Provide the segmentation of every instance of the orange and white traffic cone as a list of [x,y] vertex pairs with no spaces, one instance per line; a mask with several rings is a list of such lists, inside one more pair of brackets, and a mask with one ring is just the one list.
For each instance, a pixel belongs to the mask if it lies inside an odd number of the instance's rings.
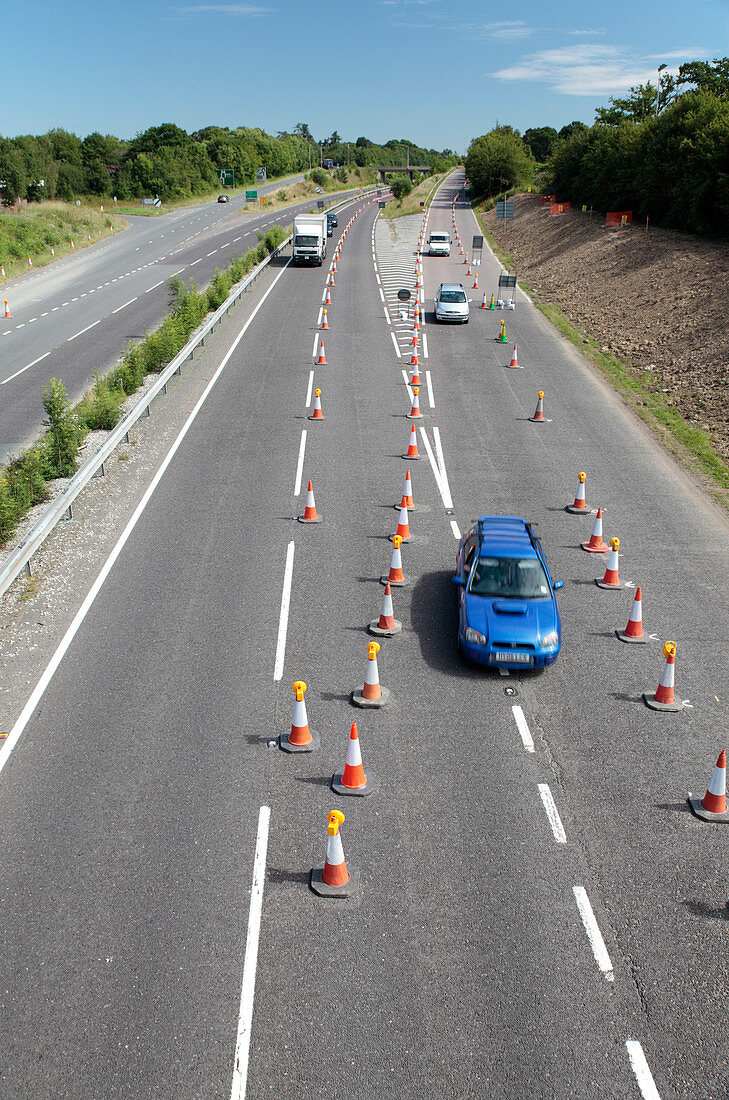
[[642,591],[639,585],[636,591],[627,625],[624,631],[615,631],[618,638],[624,642],[633,643],[641,643],[645,644],[647,641],[642,628]]
[[318,516],[315,501],[313,490],[312,481],[309,480],[304,514],[297,517],[298,521],[302,523],[319,523],[322,518]]
[[355,868],[347,869],[339,828],[345,822],[345,815],[339,811],[333,810],[327,815],[328,829],[325,863],[323,868],[318,867],[311,870],[310,883],[311,889],[320,896],[332,898],[346,898],[357,892],[360,884],[360,872]]
[[488,309],[489,308],[487,300],[487,293],[488,292],[484,291],[482,301],[480,308],[484,309]]
[[619,538],[611,538],[609,541],[610,550],[607,562],[605,573],[602,579],[595,579],[595,583],[599,587],[607,589],[618,589],[622,587],[619,577],[619,548],[620,542]]
[[323,341],[320,341],[319,348],[319,353],[317,361],[317,365],[326,365],[327,363],[324,345]]
[[331,295],[329,286],[327,286],[327,290],[325,302],[324,304],[328,306],[329,305],[331,304]]
[[415,505],[413,496],[411,472],[408,468],[406,472],[403,494],[400,503],[393,505],[398,512],[401,508],[405,507],[410,511],[415,511]]
[[417,385],[412,388],[413,397],[411,409],[407,416],[408,418],[413,419],[422,418],[422,413],[419,404],[419,388]]
[[415,424],[412,423],[409,443],[407,451],[402,457],[412,461],[419,460],[419,456],[417,442],[417,433]]
[[370,622],[367,629],[372,634],[379,636],[392,636],[398,633],[402,630],[402,623],[394,617],[394,611],[391,590],[391,586],[388,581],[385,586],[379,619]]
[[330,271],[329,282],[329,287],[335,287],[336,285],[334,274],[334,271]]
[[30,255],[28,257],[28,267],[31,268],[32,268],[32,261]]
[[509,365],[510,368],[520,368],[520,364],[518,363],[517,350],[517,345],[515,342],[512,355]]
[[708,821],[729,821],[726,798],[726,751],[721,749],[705,795],[703,799],[696,798],[688,791],[688,799],[690,807],[697,816]]
[[320,735],[309,728],[306,706],[304,697],[307,689],[306,683],[302,681],[296,681],[293,685],[295,698],[293,718],[290,733],[279,737],[279,746],[284,752],[292,753],[311,752],[320,747]]
[[474,273],[474,278],[473,289],[475,290],[479,289],[478,278],[478,272]]
[[321,329],[324,330],[330,329],[329,328],[327,316],[327,312],[326,308],[323,309]]
[[418,385],[416,386],[421,386],[421,381],[419,373],[419,368],[416,364],[411,373],[410,385],[413,386]]
[[388,584],[399,587],[408,584],[409,580],[403,573],[401,552],[400,548],[402,543],[401,537],[396,535],[392,538],[393,546],[393,550],[390,567],[388,574],[380,576],[380,583],[384,585]]
[[587,475],[584,471],[578,474],[578,489],[573,504],[565,506],[565,510],[572,513],[587,513],[586,490],[585,486]]
[[412,350],[410,365],[417,367],[419,364],[418,356],[417,352],[417,348],[413,348],[413,352]]
[[529,419],[530,421],[540,423],[545,421],[543,408],[544,392],[540,390],[537,395],[538,399],[536,408],[533,416]]
[[402,542],[407,543],[411,541],[411,535],[409,525],[408,511],[407,506],[401,506],[399,515],[399,519],[397,529],[395,533],[389,536],[389,540],[393,541],[395,537],[399,536]]
[[8,300],[4,300],[4,315],[5,319],[10,319],[12,316],[9,306]]
[[307,419],[319,421],[325,418],[322,410],[321,395],[321,389],[315,389],[314,406],[313,411]]
[[597,512],[592,534],[589,540],[585,541],[580,544],[583,550],[593,553],[609,553],[609,546],[603,540],[602,510],[600,506]]
[[674,641],[667,641],[663,647],[662,653],[666,658],[666,664],[662,673],[656,693],[652,697],[644,692],[643,697],[645,704],[652,709],[662,711],[679,711],[683,710],[683,704],[674,700],[675,661],[677,646]]
[[335,792],[344,795],[365,796],[370,794],[374,791],[375,776],[369,769],[365,775],[362,758],[357,726],[356,722],[352,722],[346,757],[344,771],[333,776],[331,786]]
[[378,709],[386,705],[390,700],[390,690],[380,685],[377,659],[377,655],[380,650],[380,644],[374,641],[367,643],[367,654],[368,658],[364,684],[353,691],[351,697],[352,704],[361,708],[371,708]]
[[70,242],[72,250],[75,250],[75,244],[73,240],[70,241]]

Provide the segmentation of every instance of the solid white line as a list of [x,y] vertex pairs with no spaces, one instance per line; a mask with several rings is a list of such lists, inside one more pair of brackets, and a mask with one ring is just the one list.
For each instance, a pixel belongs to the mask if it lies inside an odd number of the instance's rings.
[[453,508],[453,503],[450,491],[441,442],[439,428],[434,425],[433,433],[436,452],[438,456],[438,461],[441,477],[441,494],[445,508]]
[[298,496],[301,490],[301,485],[307,433],[305,428],[302,432],[295,481],[294,492],[294,496]]
[[146,290],[145,293],[148,293],[162,285],[165,280],[163,279]]
[[288,622],[293,570],[294,551],[295,547],[294,540],[288,544],[284,574],[275,660],[273,677],[275,681],[280,681],[282,677],[284,664]]
[[311,401],[313,384],[314,374],[314,370],[311,368],[310,372],[305,406],[306,408],[310,407]]
[[[391,319],[386,305],[385,304],[384,309],[385,317],[388,325],[391,325]],[[383,301],[384,303],[384,299],[383,297]]]
[[396,355],[400,360],[402,357],[395,335],[392,331],[391,333],[392,340],[395,348]]
[[0,773],[4,769],[13,750],[44,694],[55,672],[94,602],[106,579],[173,458],[235,350],[270,294],[288,267],[289,260],[273,281],[243,326],[201,395],[132,515],[62,639],[20,714],[0,749]]
[[566,843],[566,834],[550,789],[548,785],[541,782],[538,786],[539,791],[555,840],[559,843]]
[[258,952],[270,819],[270,807],[260,806],[251,891],[238,1026],[231,1093],[231,1100],[244,1100],[246,1089]]
[[591,945],[596,962],[608,981],[614,981],[613,967],[588,897],[584,888],[580,886],[573,886],[573,891],[587,935]]
[[515,703],[512,707],[513,715],[525,749],[525,751],[534,753],[535,749],[534,743],[521,706]]
[[461,532],[459,526],[455,520],[450,520],[451,529],[452,529],[454,536],[456,540],[460,540],[461,536]]
[[640,1089],[641,1094],[644,1100],[660,1100],[660,1095],[657,1089],[640,1042],[636,1040],[626,1040],[626,1046],[631,1065]]
[[67,342],[70,342],[87,332],[98,324],[102,320],[100,319],[83,329],[78,332],[67,340]]
[[313,358],[316,358],[317,354],[317,350],[319,338],[319,334],[317,331],[315,334],[312,355]]
[[435,405],[433,392],[431,374],[430,370],[426,370],[425,374],[426,376],[426,387],[427,385],[429,404],[431,409],[435,409]]
[[420,429],[422,439],[429,459],[437,487],[443,499],[443,494],[441,476],[435,456],[431,444],[424,427],[422,425]]
[[116,314],[138,299],[135,297],[122,305],[116,309],[112,311],[112,314]]
[[422,335],[423,353],[425,359],[429,358],[427,338],[427,335],[424,330]]
[[3,385],[17,377],[50,355],[50,350],[35,360],[0,382],[0,385]]
[[381,300],[384,304],[385,300],[385,297],[382,289],[380,286],[379,291],[379,292],[381,299]]

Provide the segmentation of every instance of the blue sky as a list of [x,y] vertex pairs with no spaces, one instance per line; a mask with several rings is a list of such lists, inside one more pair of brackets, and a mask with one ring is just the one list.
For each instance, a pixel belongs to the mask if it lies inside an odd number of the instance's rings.
[[729,0],[615,0],[598,6],[572,0],[510,4],[440,0],[321,0],[317,3],[265,0],[256,3],[138,0],[115,4],[56,0],[26,0],[3,24],[3,85],[5,92],[0,131],[5,137],[62,127],[83,136],[95,130],[128,138],[152,125],[170,120],[190,132],[209,124],[260,126],[272,134],[306,121],[318,140],[337,130],[345,141],[364,135],[377,142],[405,136],[427,147],[465,151],[470,140],[500,122],[524,129],[544,125],[559,127],[576,118],[591,124],[595,108],[634,84],[654,78],[659,63],[675,70],[684,61],[722,56],[728,52]]

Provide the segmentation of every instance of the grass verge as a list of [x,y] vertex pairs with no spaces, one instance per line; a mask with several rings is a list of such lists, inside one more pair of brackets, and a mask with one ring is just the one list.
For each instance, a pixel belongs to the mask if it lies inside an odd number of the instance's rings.
[[[687,421],[676,407],[670,404],[665,395],[655,392],[640,376],[633,373],[627,364],[612,354],[603,352],[601,346],[592,337],[578,329],[559,307],[541,298],[534,288],[520,278],[520,285],[529,295],[534,304],[558,331],[586,356],[632,410],[687,470],[699,476],[707,492],[729,512],[729,466],[717,452],[711,434]],[[486,209],[492,206],[492,202],[476,209],[478,221],[493,252],[507,269],[516,269],[516,261],[486,227],[482,216]]]
[[[71,251],[78,251],[118,231],[119,227],[114,225],[112,211],[88,204],[77,207],[66,203],[53,201],[31,206],[25,206],[15,210],[6,208],[0,211],[0,262],[4,267],[6,280],[29,271],[28,257],[34,267],[43,266]],[[3,281],[0,277],[0,288]]]
[[409,194],[399,201],[391,200],[380,214],[385,218],[396,218],[421,212],[421,204],[426,205],[432,193],[440,184],[447,173],[443,173],[435,177],[429,176],[417,184]]

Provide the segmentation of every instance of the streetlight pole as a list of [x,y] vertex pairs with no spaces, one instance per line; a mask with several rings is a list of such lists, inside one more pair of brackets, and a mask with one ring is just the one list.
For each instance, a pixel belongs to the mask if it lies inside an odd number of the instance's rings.
[[660,112],[660,101],[661,81],[660,76],[661,72],[667,68],[667,65],[664,63],[659,66],[657,70],[658,76],[657,92],[656,113],[657,116]]

